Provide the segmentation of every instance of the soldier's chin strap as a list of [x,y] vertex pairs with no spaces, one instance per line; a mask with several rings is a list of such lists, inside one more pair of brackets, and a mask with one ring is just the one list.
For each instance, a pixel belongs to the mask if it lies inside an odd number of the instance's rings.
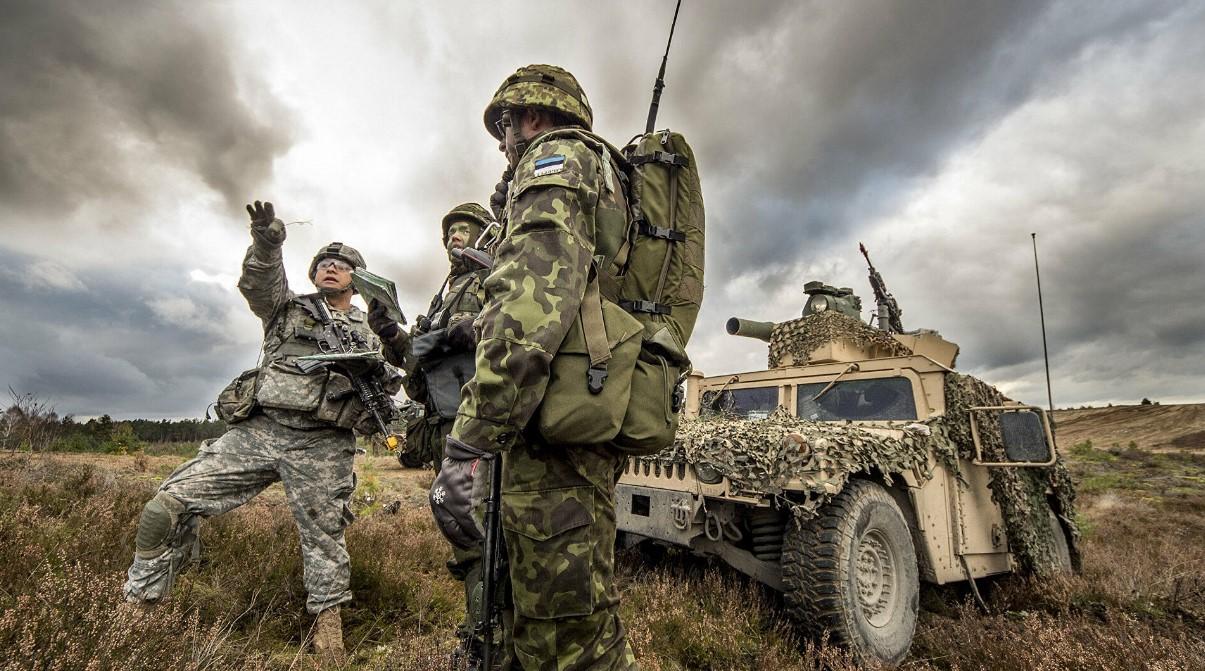
[[[512,129],[512,133],[515,138],[515,149],[516,163],[522,158],[530,144],[530,140],[522,137],[521,130],[522,117],[525,113],[527,108],[509,108],[503,111],[509,118],[509,124]],[[513,166],[511,173],[513,176]]]

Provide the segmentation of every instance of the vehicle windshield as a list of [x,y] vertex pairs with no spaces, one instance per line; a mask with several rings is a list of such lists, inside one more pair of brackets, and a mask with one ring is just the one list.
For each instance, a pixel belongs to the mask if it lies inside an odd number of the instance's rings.
[[766,419],[778,406],[778,386],[753,388],[725,389],[717,393],[713,391],[705,392],[702,401],[702,414],[710,414],[718,412],[737,415],[746,419]]
[[917,414],[912,385],[907,378],[888,378],[839,381],[813,402],[813,398],[824,390],[829,382],[821,382],[799,385],[797,393],[797,413],[800,418],[816,421],[845,420],[917,420]]

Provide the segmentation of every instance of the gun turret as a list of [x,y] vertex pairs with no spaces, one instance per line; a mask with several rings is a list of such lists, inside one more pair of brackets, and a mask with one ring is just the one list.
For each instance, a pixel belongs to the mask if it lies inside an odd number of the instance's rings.
[[771,340],[771,334],[776,324],[773,322],[763,322],[741,319],[736,317],[732,317],[726,321],[726,330],[728,334],[753,338],[768,342]]

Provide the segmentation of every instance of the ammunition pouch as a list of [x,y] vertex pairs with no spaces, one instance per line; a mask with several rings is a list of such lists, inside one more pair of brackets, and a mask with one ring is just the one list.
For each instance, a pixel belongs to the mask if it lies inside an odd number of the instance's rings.
[[600,297],[597,279],[591,278],[580,310],[550,365],[550,376],[543,402],[537,410],[536,425],[543,438],[553,444],[597,444],[609,442],[619,434],[630,402],[634,374],[640,349],[642,324],[615,303]]
[[326,367],[320,367],[308,373],[301,372],[294,364],[283,361],[274,361],[261,369],[256,399],[261,406],[303,412],[315,411],[323,400],[323,392],[330,374]]
[[338,370],[325,366],[304,374],[292,364],[284,361],[276,361],[261,369],[259,384],[255,398],[260,406],[306,413],[313,419],[329,423],[337,428],[352,429],[366,435],[380,432],[374,420],[363,404],[350,378]]
[[221,420],[229,425],[245,420],[251,415],[256,403],[256,385],[260,370],[256,368],[242,372],[235,378],[219,393],[215,406],[216,413]]
[[445,419],[454,419],[459,408],[461,388],[474,376],[475,366],[475,351],[453,347],[448,341],[446,327],[413,338],[412,351],[418,361],[418,366],[422,370],[426,381],[427,401],[439,416]]

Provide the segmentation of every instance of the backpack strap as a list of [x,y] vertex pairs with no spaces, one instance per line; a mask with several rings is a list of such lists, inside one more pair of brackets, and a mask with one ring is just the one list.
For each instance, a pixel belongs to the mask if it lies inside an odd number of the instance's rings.
[[584,297],[579,310],[583,333],[590,364],[587,373],[587,389],[592,394],[600,394],[607,377],[607,365],[611,357],[602,311],[602,298],[599,286],[597,267],[592,263],[591,270]]

